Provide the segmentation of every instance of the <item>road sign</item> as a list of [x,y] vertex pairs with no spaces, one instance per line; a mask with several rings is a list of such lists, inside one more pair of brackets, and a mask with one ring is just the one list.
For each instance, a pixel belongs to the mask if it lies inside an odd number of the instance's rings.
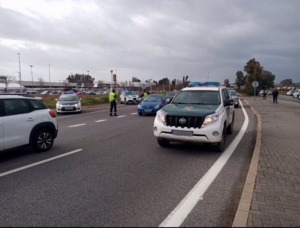
[[259,85],[258,81],[253,81],[252,86],[255,88],[259,86]]
[[144,90],[146,88],[146,84],[144,82],[142,85],[141,83],[141,88]]

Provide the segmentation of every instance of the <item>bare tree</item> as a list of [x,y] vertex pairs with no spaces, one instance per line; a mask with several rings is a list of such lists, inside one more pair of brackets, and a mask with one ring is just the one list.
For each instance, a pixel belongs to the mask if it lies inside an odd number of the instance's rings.
[[44,79],[42,78],[38,78],[38,82],[41,88],[42,90],[42,88],[45,83]]
[[14,76],[6,76],[4,84],[5,84],[5,88],[4,91],[6,94],[8,86],[10,83],[11,82],[16,79],[15,78]]
[[100,88],[104,89],[103,88],[104,81],[100,79],[98,82],[98,88],[102,89]]
[[65,90],[68,88],[69,84],[68,80],[64,80],[63,83]]

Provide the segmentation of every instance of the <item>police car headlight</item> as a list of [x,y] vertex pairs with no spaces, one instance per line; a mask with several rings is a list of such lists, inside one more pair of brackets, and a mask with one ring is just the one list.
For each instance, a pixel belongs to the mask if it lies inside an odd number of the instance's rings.
[[206,116],[206,117],[202,125],[202,129],[203,128],[208,124],[216,121],[219,119],[219,113],[217,113],[210,115]]
[[81,103],[79,103],[75,104],[76,107],[81,105],[79,104]]
[[165,113],[162,111],[158,111],[156,115],[156,117],[158,120],[159,121],[165,125],[166,125],[166,113]]
[[161,106],[159,104],[155,106],[155,109],[157,109]]

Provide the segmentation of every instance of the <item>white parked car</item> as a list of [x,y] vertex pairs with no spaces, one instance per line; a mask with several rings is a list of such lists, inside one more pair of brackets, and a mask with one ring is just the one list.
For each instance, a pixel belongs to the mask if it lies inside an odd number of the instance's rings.
[[134,92],[132,91],[125,92],[123,91],[120,96],[120,101],[121,105],[123,103],[127,105],[128,104],[136,104],[140,102],[139,96]]
[[290,90],[287,92],[287,96],[293,96],[293,93],[296,91],[292,90]]
[[54,112],[48,108],[41,100],[25,94],[9,95],[2,94],[0,97],[0,152],[23,146],[30,146],[37,152],[43,152],[47,151],[52,147],[54,140],[57,136],[58,128]]
[[293,94],[294,99],[295,98],[299,98],[300,93],[300,89],[296,89],[294,93]]
[[64,94],[66,95],[61,95],[58,99],[54,99],[57,101],[56,106],[56,110],[57,114],[63,113],[74,112],[80,113],[81,111],[81,98],[79,99],[76,94]]

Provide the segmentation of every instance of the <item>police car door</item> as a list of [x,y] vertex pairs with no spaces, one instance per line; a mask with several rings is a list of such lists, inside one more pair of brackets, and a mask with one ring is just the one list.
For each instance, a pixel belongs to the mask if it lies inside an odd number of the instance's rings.
[[[224,107],[226,111],[227,117],[227,126],[225,127],[229,126],[229,125],[232,121],[233,109],[233,105],[229,106]],[[230,98],[230,97],[228,93],[227,89],[222,89],[222,93],[223,101],[231,99]]]

